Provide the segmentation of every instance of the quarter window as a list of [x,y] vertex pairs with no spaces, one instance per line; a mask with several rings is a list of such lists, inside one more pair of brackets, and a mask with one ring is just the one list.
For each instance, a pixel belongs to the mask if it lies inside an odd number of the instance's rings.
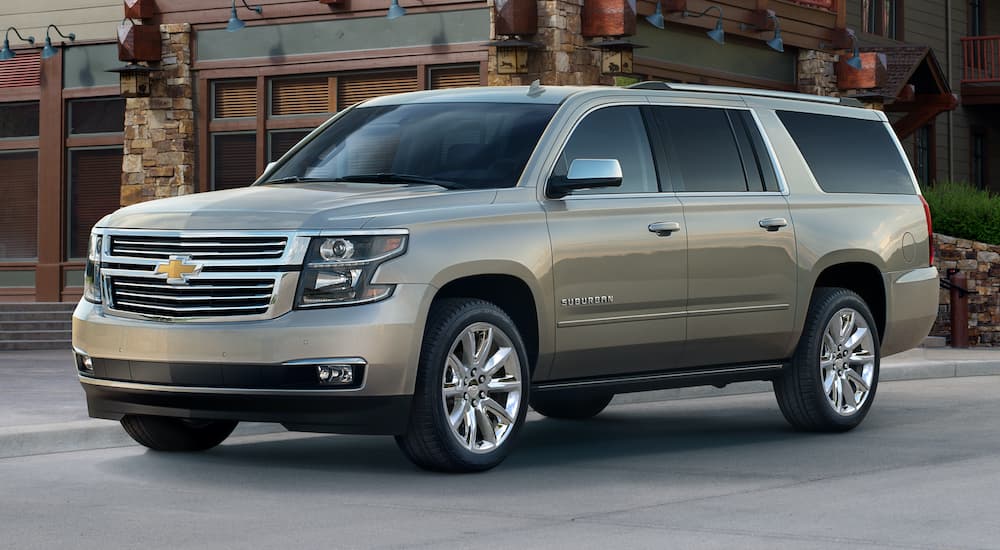
[[565,147],[553,171],[553,176],[566,176],[570,165],[575,159],[618,159],[622,169],[623,179],[621,187],[612,187],[573,191],[573,194],[618,193],[646,193],[659,191],[645,125],[638,107],[630,106],[616,106],[601,109],[587,115],[577,126]]

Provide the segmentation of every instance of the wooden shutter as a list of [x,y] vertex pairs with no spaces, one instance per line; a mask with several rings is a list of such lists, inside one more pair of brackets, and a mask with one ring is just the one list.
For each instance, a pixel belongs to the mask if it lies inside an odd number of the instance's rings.
[[439,89],[480,86],[480,66],[477,64],[468,66],[454,67],[430,68],[430,89]]
[[411,71],[397,72],[362,73],[337,77],[338,92],[337,96],[338,102],[338,111],[356,103],[379,96],[414,91],[418,90],[416,70]]
[[68,247],[68,258],[85,258],[91,229],[104,216],[120,208],[120,193],[122,174],[122,148],[70,150],[71,161],[69,182],[71,186],[70,209],[70,241]]
[[0,88],[34,87],[40,85],[40,54],[19,53],[16,57],[0,62]]
[[289,115],[322,114],[332,112],[329,81],[328,77],[279,80],[272,81],[271,88],[271,114],[277,116]]
[[214,118],[218,119],[227,118],[238,118],[255,117],[257,108],[256,81],[228,81],[214,82]]
[[37,175],[38,165],[37,152],[0,153],[0,174],[4,175],[0,183],[0,194],[3,198],[0,202],[0,260],[33,259],[37,257]]
[[229,189],[248,186],[256,180],[256,134],[215,134],[213,138],[213,190]]
[[277,160],[309,133],[309,130],[296,130],[294,131],[278,131],[270,133],[269,152],[269,161],[272,162]]

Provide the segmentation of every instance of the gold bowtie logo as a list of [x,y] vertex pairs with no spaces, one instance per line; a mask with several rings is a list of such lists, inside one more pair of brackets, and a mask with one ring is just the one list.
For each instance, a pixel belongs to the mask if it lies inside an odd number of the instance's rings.
[[158,264],[155,271],[156,275],[166,275],[166,282],[169,284],[186,284],[188,275],[197,275],[201,270],[201,266],[196,264],[189,264],[190,256],[171,256],[168,263]]

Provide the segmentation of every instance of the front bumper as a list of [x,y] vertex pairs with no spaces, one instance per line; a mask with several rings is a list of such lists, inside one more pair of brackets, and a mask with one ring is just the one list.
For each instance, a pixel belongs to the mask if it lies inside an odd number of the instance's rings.
[[[397,433],[398,426],[378,416],[399,413],[404,422],[415,382],[423,325],[433,293],[429,285],[399,284],[390,299],[370,304],[328,309],[296,310],[270,320],[216,323],[168,322],[108,316],[100,306],[82,300],[73,314],[73,347],[108,368],[80,374],[92,417],[118,419],[127,414],[158,414],[168,416],[278,422],[288,425],[315,426],[309,430],[360,433]],[[357,387],[342,389],[332,387],[311,389],[298,376],[290,386],[285,372],[291,363],[326,362],[328,358],[354,358],[364,363],[364,375]],[[324,424],[328,430],[315,429]]]

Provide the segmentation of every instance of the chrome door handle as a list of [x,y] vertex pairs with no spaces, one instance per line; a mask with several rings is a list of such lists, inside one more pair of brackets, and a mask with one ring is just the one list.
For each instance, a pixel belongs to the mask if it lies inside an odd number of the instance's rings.
[[780,218],[767,218],[759,220],[759,226],[765,229],[770,232],[774,232],[779,230],[779,229],[788,225],[787,219],[778,217]]
[[655,233],[659,236],[668,236],[673,233],[680,230],[680,224],[677,222],[657,222],[655,223],[649,224],[648,229],[650,232]]

